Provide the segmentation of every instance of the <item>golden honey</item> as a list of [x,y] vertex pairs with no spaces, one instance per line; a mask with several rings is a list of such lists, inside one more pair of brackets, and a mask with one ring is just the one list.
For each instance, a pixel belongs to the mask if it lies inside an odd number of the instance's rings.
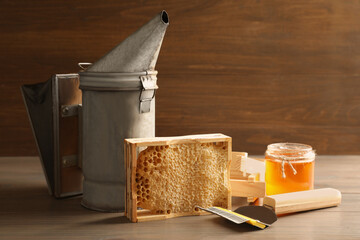
[[293,143],[276,143],[268,146],[265,156],[265,160],[266,168],[265,172],[266,190],[266,195],[271,195],[299,191],[310,190],[314,188],[314,167],[315,153],[311,146],[303,144]]

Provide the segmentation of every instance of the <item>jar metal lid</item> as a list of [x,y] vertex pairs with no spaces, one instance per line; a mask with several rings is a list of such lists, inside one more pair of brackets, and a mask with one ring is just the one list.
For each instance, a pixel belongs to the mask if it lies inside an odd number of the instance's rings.
[[276,143],[272,144],[270,144],[267,148],[266,155],[274,159],[284,160],[288,161],[301,160],[310,160],[308,161],[314,160],[315,156],[315,152],[311,146],[309,145],[298,143]]

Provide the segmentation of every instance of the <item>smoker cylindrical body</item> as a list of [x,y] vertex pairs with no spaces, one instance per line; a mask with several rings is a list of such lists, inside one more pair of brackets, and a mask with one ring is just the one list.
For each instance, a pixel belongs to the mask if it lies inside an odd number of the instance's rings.
[[[83,196],[82,205],[88,208],[95,210],[115,212],[124,210],[125,206],[125,186],[126,182],[123,143],[125,138],[144,137],[155,137],[155,101],[153,98],[155,94],[156,84],[156,72],[126,73],[106,73],[82,72],[80,75],[80,87],[82,90],[82,116],[83,120],[82,133],[82,155],[83,173],[84,177],[83,186]],[[144,87],[144,78],[147,83]]]

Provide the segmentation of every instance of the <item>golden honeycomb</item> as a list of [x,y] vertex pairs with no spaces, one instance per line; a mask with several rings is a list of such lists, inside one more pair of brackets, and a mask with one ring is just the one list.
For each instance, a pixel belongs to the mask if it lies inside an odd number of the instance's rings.
[[228,168],[230,163],[228,157],[227,143],[193,143],[189,144],[178,144],[162,146],[151,146],[140,152],[137,159],[136,178],[137,206],[157,214],[165,214],[190,212],[194,212],[198,211],[195,205],[206,207],[217,206],[227,208],[229,192],[230,188],[228,176]]

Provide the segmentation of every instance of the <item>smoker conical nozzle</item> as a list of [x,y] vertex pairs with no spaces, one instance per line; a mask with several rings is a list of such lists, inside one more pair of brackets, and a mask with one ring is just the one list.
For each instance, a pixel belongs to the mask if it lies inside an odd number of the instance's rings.
[[148,70],[154,70],[160,50],[161,46],[169,21],[168,15],[165,10],[158,14],[151,20],[147,23],[102,57],[86,70],[88,72],[140,72]]

